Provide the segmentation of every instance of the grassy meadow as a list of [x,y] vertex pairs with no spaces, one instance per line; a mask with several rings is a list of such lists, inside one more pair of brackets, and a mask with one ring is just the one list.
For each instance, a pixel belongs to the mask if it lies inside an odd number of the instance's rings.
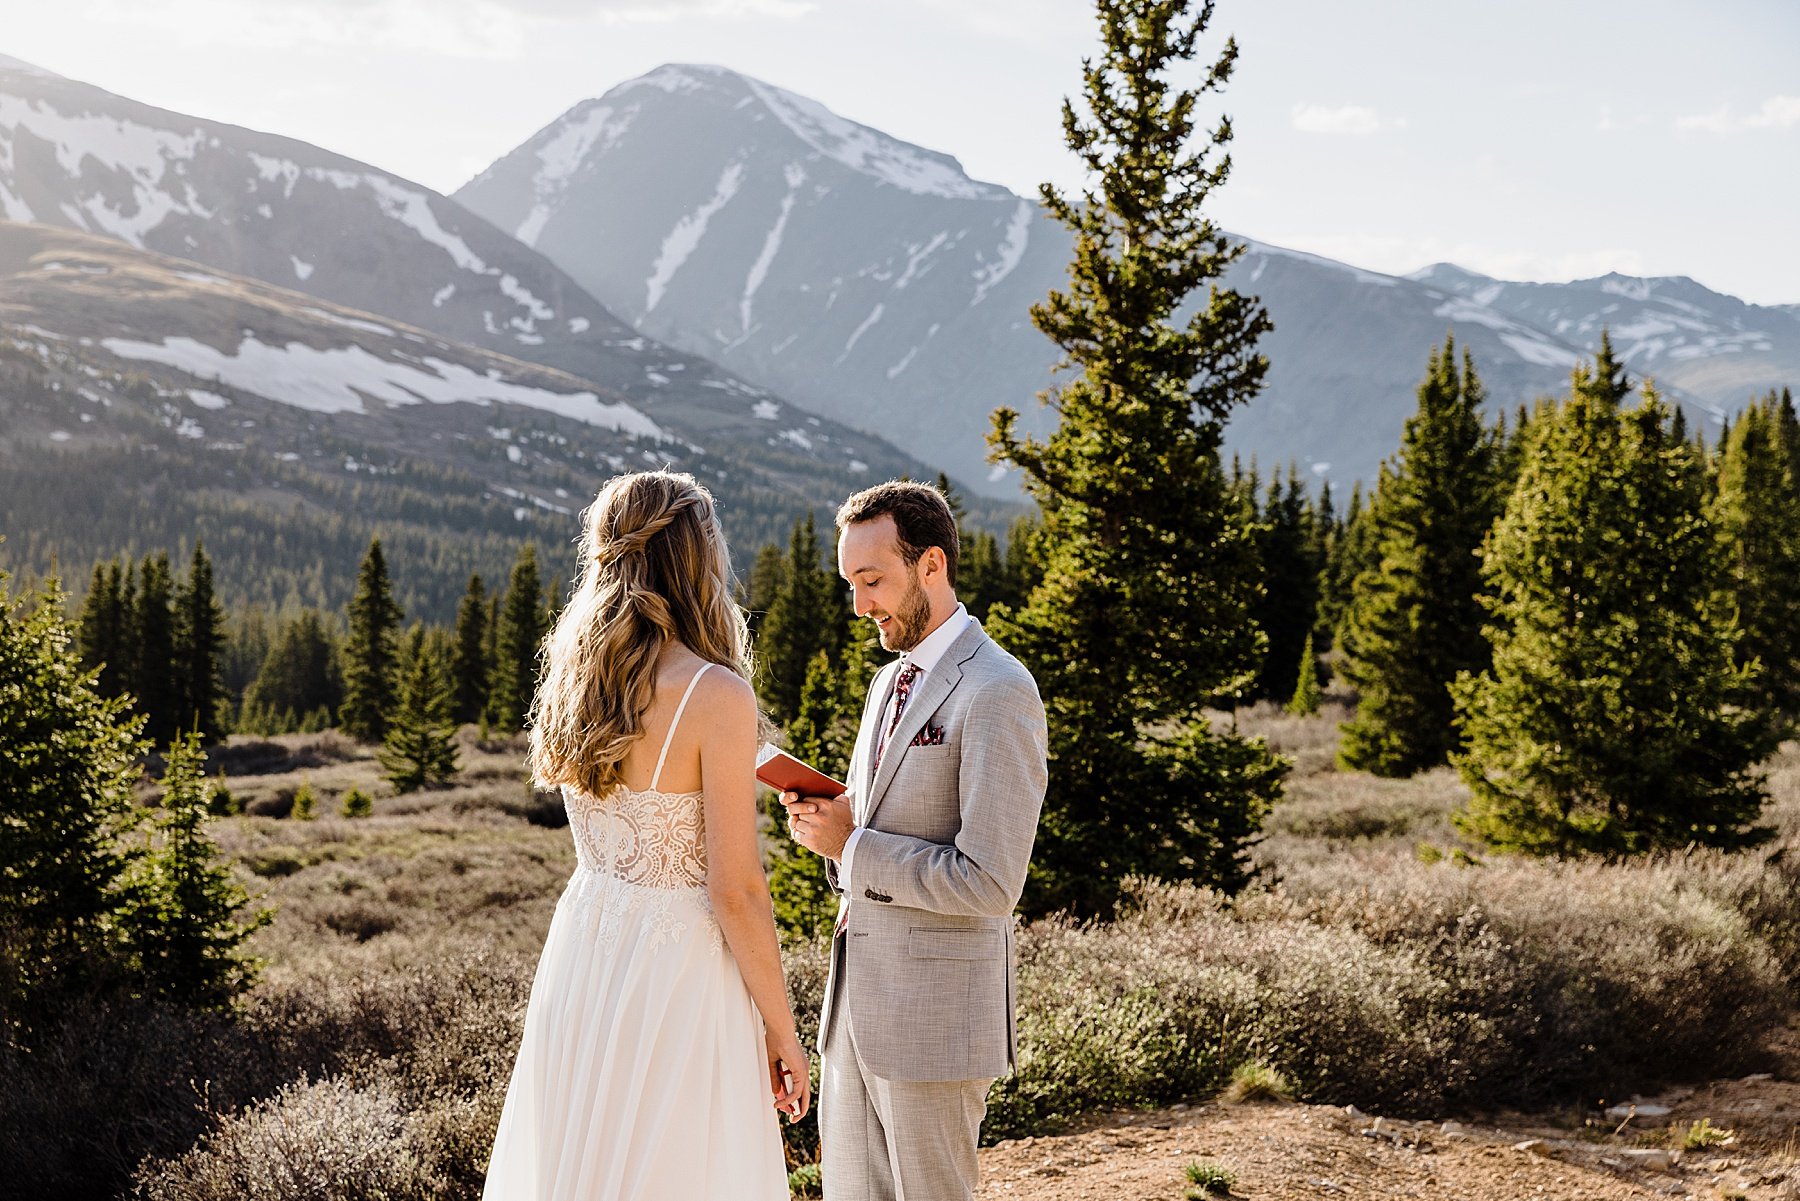
[[[1800,972],[1800,751],[1788,747],[1771,765],[1773,843],[1743,855],[1697,852],[1623,864],[1498,859],[1460,841],[1449,818],[1466,794],[1451,771],[1390,782],[1334,768],[1339,703],[1310,718],[1257,708],[1234,719],[1294,758],[1287,800],[1272,814],[1257,855],[1263,883],[1233,902],[1196,889],[1144,884],[1112,924],[1037,923],[1021,939],[1022,1064],[992,1092],[986,1135],[995,1139],[1054,1130],[1089,1110],[1166,1104],[1213,1094],[1247,1072],[1277,1072],[1298,1097],[1420,1117],[1593,1103],[1670,1082],[1742,1074],[1763,1064],[1767,1037],[1792,1015]],[[481,742],[464,730],[461,773],[454,787],[396,797],[381,783],[373,754],[332,734],[235,740],[214,757],[246,815],[216,820],[212,832],[276,916],[253,942],[267,969],[235,1016],[197,1015],[151,1005],[93,1007],[31,1054],[0,1059],[0,1174],[29,1195],[186,1199],[477,1197],[540,942],[575,857],[558,809],[530,793],[519,740]],[[790,981],[809,1036],[824,981],[821,948],[790,947]],[[377,795],[372,817],[340,817],[342,795],[356,785]],[[788,1133],[794,1167],[813,1157],[811,1119]],[[316,797],[311,821],[291,815],[303,786]]]

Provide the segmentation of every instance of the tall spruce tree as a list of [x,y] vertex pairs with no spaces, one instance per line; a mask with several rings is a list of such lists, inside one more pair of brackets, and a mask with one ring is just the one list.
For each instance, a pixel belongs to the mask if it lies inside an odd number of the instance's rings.
[[523,729],[537,685],[539,649],[549,629],[549,616],[541,585],[535,548],[530,542],[522,546],[515,561],[498,616],[488,715],[497,730],[515,732]]
[[135,636],[132,600],[127,593],[126,567],[116,559],[105,563],[96,563],[78,621],[80,651],[84,666],[99,671],[96,686],[102,695],[112,697],[128,694],[135,677],[131,643]]
[[487,705],[492,669],[487,652],[489,642],[487,627],[488,607],[485,587],[480,574],[472,574],[457,611],[451,667],[452,695],[452,717],[457,723],[478,722]]
[[95,672],[83,667],[54,581],[30,606],[11,592],[10,578],[0,571],[0,1025],[31,1022],[34,1016],[53,1015],[64,998],[96,988],[117,986],[129,970],[129,952],[119,915],[132,905],[134,863],[139,854],[131,845],[142,814],[134,799],[139,757],[148,745],[138,738],[144,719],[130,715],[126,698],[104,698],[95,690]]
[[171,743],[162,784],[163,796],[156,847],[145,859],[139,902],[134,912],[134,946],[140,960],[146,992],[190,1006],[212,1008],[226,1005],[254,982],[261,965],[244,947],[248,936],[273,918],[273,910],[258,910],[240,922],[238,915],[249,905],[249,897],[204,827],[211,814],[210,789],[203,777],[199,735],[187,731]]
[[757,645],[759,695],[768,714],[785,725],[796,716],[806,676],[815,655],[823,650],[829,660],[838,654],[848,611],[843,587],[834,574],[825,571],[813,514],[809,511],[794,523],[778,588],[762,620]]
[[1726,434],[1718,460],[1716,490],[1711,509],[1712,522],[1724,541],[1731,594],[1742,639],[1737,648],[1740,660],[1760,663],[1759,685],[1773,708],[1792,718],[1800,713],[1800,475],[1796,474],[1792,426],[1774,392],[1745,409]]
[[765,543],[757,552],[744,588],[743,604],[752,637],[760,641],[762,622],[782,586],[785,569],[785,560],[781,548],[774,543]]
[[268,732],[288,732],[311,719],[326,725],[335,717],[344,699],[343,672],[336,640],[319,612],[303,610],[282,625],[256,677],[246,691],[243,704],[246,723]]
[[196,732],[203,746],[222,742],[227,728],[225,708],[227,700],[223,679],[223,657],[225,645],[224,613],[215,596],[212,565],[201,543],[196,541],[187,578],[179,588],[175,598],[175,633],[178,707],[176,716],[181,729]]
[[131,689],[139,711],[146,716],[145,734],[157,745],[165,745],[172,740],[180,726],[181,692],[178,673],[173,578],[166,552],[144,557],[139,573],[139,588],[133,613],[132,630],[134,678]]
[[344,698],[339,713],[339,726],[348,736],[363,742],[381,742],[397,696],[397,663],[399,628],[403,612],[394,598],[379,538],[373,538],[360,567],[356,590],[348,608],[348,634],[343,658]]
[[[1247,856],[1286,767],[1262,742],[1213,732],[1200,710],[1205,698],[1238,690],[1253,677],[1262,645],[1249,613],[1258,592],[1255,544],[1218,458],[1223,421],[1260,387],[1267,365],[1254,344],[1272,326],[1259,302],[1216,282],[1240,252],[1201,210],[1228,173],[1229,119],[1196,139],[1195,107],[1230,78],[1238,51],[1230,40],[1194,89],[1172,87],[1167,77],[1192,61],[1214,10],[1210,2],[1191,14],[1186,0],[1098,0],[1102,52],[1083,66],[1086,113],[1063,103],[1064,138],[1091,176],[1080,197],[1045,184],[1042,202],[1076,237],[1068,285],[1031,309],[1035,325],[1059,345],[1072,375],[1043,394],[1060,423],[1045,441],[1019,437],[1015,410],[997,410],[990,440],[996,459],[1020,467],[1043,516],[1044,575],[1021,610],[993,614],[994,635],[1032,668],[1045,699],[1050,730],[1050,783],[1025,903],[1028,911],[1108,912],[1127,874],[1198,881],[1235,891],[1250,877]],[[1181,326],[1177,309],[1204,286],[1209,296]]]
[[1301,657],[1315,621],[1318,607],[1320,568],[1317,558],[1315,516],[1295,468],[1291,464],[1285,482],[1271,477],[1257,529],[1258,556],[1262,567],[1263,593],[1251,611],[1267,642],[1261,668],[1250,693],[1257,698],[1284,702],[1293,696],[1301,669]]
[[1458,821],[1462,828],[1500,848],[1542,853],[1620,853],[1697,844],[1731,846],[1752,842],[1765,793],[1756,767],[1775,746],[1774,725],[1754,707],[1754,669],[1733,662],[1738,635],[1726,595],[1727,572],[1716,533],[1707,522],[1705,469],[1694,446],[1673,436],[1670,411],[1647,386],[1640,407],[1620,410],[1630,385],[1605,344],[1594,368],[1577,368],[1568,400],[1533,416],[1518,481],[1483,551],[1494,654],[1487,672],[1463,675],[1452,688],[1467,747],[1455,760],[1473,795]]
[[1385,776],[1404,776],[1445,763],[1457,744],[1449,685],[1461,673],[1479,673],[1489,662],[1489,645],[1484,637],[1479,547],[1498,515],[1502,497],[1498,472],[1499,438],[1483,421],[1481,409],[1485,394],[1466,352],[1459,373],[1453,337],[1447,337],[1443,348],[1432,352],[1415,413],[1405,423],[1399,455],[1370,505],[1367,520],[1375,558],[1354,580],[1341,632],[1342,674],[1359,692],[1355,716],[1344,726],[1340,755],[1347,766]]
[[389,724],[378,757],[386,777],[398,792],[409,792],[448,781],[459,769],[460,759],[451,712],[451,692],[447,673],[429,644],[422,627],[415,627],[408,639],[403,658],[397,708]]
[[[836,896],[829,884],[823,858],[779,835],[784,829],[784,814],[780,802],[771,800],[769,812],[778,835],[769,863],[769,887],[777,921],[784,935],[804,940],[814,940],[830,929],[837,907]],[[788,749],[794,756],[842,779],[849,757],[842,744],[841,698],[843,690],[830,656],[822,649],[815,654],[804,682],[796,718],[787,728]]]
[[225,649],[222,658],[222,675],[226,696],[240,698],[246,693],[260,671],[272,644],[273,633],[268,615],[260,605],[238,610],[228,626]]
[[[1354,581],[1359,575],[1377,562],[1371,524],[1368,520],[1361,483],[1356,480],[1343,518],[1336,526],[1327,552],[1320,584],[1319,625],[1330,631],[1330,644],[1337,645]],[[1388,468],[1384,465],[1379,472],[1384,477]]]

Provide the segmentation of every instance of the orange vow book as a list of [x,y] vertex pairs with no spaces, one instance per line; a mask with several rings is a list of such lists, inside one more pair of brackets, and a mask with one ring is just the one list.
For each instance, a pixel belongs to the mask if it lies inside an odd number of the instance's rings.
[[760,782],[778,791],[799,793],[804,796],[835,797],[847,792],[847,786],[770,744],[764,743],[757,756],[756,777]]

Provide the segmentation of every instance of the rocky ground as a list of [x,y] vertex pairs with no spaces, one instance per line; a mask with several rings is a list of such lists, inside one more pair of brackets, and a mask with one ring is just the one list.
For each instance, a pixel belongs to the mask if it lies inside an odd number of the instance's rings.
[[[1790,1030],[1770,1072],[1637,1099],[1621,1108],[1540,1115],[1500,1114],[1461,1121],[1404,1121],[1347,1108],[1294,1104],[1213,1104],[1095,1118],[1066,1135],[1012,1140],[983,1151],[981,1201],[1028,1198],[1032,1201],[1182,1201],[1193,1187],[1184,1173],[1191,1162],[1220,1165],[1235,1176],[1230,1193],[1207,1194],[1253,1201],[1384,1201],[1395,1198],[1447,1201],[1617,1201],[1667,1197],[1727,1201],[1795,1201],[1800,1198],[1800,1031]],[[1703,1119],[1716,1129],[1718,1145],[1683,1148],[1681,1136]]]

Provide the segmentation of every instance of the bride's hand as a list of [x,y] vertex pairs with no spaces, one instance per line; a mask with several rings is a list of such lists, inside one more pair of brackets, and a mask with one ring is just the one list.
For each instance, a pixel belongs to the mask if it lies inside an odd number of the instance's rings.
[[790,1124],[800,1121],[810,1109],[811,1092],[809,1060],[796,1032],[781,1033],[764,1031],[775,1108],[788,1116]]

